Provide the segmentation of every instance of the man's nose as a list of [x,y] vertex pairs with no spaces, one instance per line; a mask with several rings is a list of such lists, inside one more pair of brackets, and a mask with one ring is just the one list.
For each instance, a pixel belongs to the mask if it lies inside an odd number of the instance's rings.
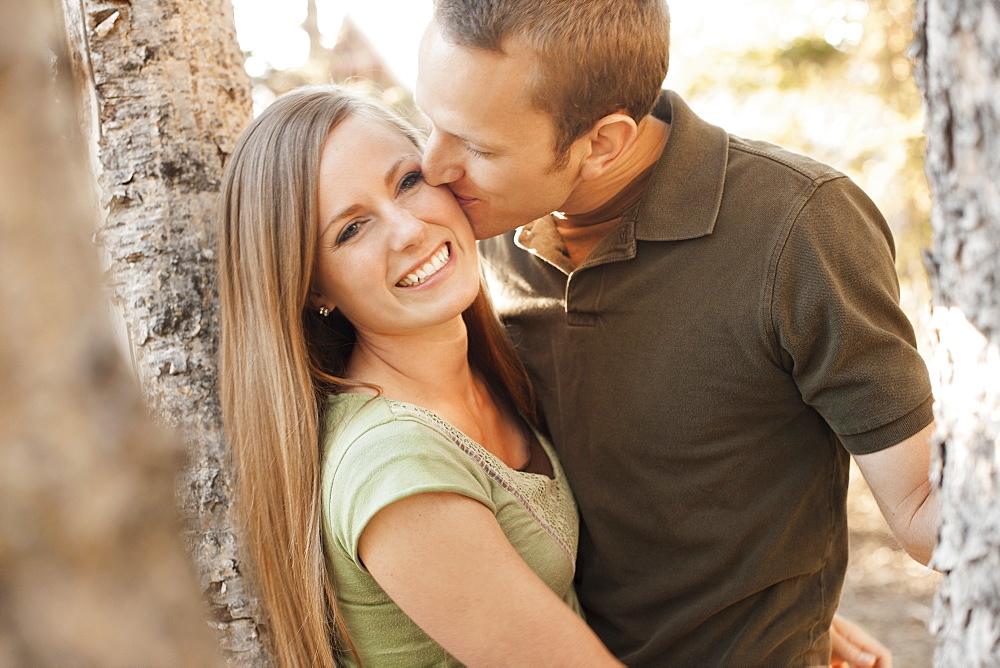
[[446,145],[439,133],[432,131],[426,145],[422,161],[422,172],[425,180],[429,185],[436,186],[453,183],[461,178],[463,171],[460,163],[456,158],[453,147]]

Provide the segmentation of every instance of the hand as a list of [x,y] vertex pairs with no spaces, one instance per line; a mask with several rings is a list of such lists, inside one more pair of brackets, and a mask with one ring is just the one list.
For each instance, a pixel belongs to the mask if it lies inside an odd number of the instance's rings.
[[832,657],[831,664],[832,668],[892,668],[892,652],[856,624],[836,614],[832,622],[830,630],[832,649]]

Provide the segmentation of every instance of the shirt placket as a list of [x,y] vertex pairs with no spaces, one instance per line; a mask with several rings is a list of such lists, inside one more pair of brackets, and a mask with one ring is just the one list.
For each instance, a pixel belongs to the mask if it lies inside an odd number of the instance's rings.
[[543,224],[539,230],[540,221],[521,230],[516,239],[517,245],[563,273],[566,277],[563,299],[567,327],[595,327],[599,323],[600,299],[605,264],[634,258],[636,250],[634,230],[634,216],[629,216],[618,227],[610,232],[608,237],[601,241],[593,254],[577,268],[573,269],[567,264],[564,251],[554,229]]
[[593,327],[597,325],[599,317],[597,308],[600,291],[600,267],[590,267],[573,271],[567,279],[564,301],[567,321],[567,325],[573,327]]

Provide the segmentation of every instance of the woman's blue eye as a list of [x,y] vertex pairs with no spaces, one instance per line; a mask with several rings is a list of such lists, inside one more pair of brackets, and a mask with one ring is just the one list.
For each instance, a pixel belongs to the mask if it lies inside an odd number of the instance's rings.
[[423,181],[423,176],[421,171],[415,171],[405,175],[401,181],[399,187],[401,191],[407,191],[413,188]]
[[344,243],[352,238],[360,231],[361,223],[360,221],[352,221],[343,228],[337,238],[337,244],[339,245]]

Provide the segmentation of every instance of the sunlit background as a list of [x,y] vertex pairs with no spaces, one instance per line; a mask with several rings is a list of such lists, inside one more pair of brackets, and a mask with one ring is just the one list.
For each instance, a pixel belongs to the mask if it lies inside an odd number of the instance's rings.
[[[930,244],[929,196],[923,173],[923,141],[920,102],[907,53],[912,37],[912,1],[902,0],[672,0],[672,62],[665,86],[681,93],[700,116],[737,134],[772,141],[815,157],[846,172],[866,190],[886,216],[895,235],[903,305],[915,325],[922,352],[928,357],[929,291],[919,252]],[[255,108],[258,112],[278,94],[305,83],[355,81],[415,120],[410,94],[415,80],[417,43],[431,13],[431,0],[234,0],[238,35],[254,85]],[[851,495],[852,553],[843,606],[896,652],[897,665],[930,666],[931,639],[925,628],[936,578],[903,554],[889,537],[871,495],[855,491],[864,484],[854,476]]]

